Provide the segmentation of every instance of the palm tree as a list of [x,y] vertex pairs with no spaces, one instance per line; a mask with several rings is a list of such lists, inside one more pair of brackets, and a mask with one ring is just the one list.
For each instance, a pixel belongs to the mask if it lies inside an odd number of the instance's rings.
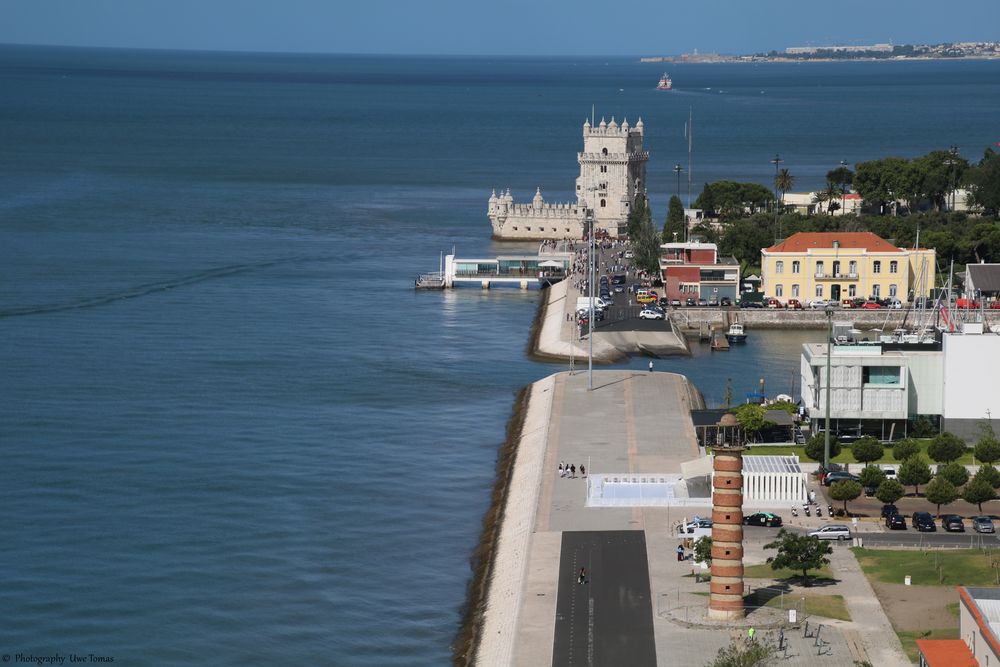
[[794,186],[795,177],[791,175],[788,169],[784,168],[775,176],[774,184],[776,189],[780,191],[782,196],[781,198],[783,202],[784,194]]
[[844,194],[843,188],[837,183],[828,179],[825,187],[821,190],[816,192],[813,198],[813,202],[821,204],[827,201],[827,210],[831,216],[841,206],[835,200]]

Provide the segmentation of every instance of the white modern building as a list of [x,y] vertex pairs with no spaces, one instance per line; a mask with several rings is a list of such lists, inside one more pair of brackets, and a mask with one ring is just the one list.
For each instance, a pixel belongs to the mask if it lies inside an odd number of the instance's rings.
[[939,418],[942,428],[968,440],[978,439],[980,426],[989,419],[995,430],[1000,430],[1000,393],[994,385],[1000,375],[1000,335],[985,330],[982,322],[957,323],[954,331],[939,331],[932,342],[906,342],[898,336],[883,336],[878,340],[854,342],[840,340],[831,345],[829,383],[827,379],[827,343],[804,344],[801,359],[801,397],[815,430],[822,428],[826,417],[827,388],[829,384],[831,430],[860,429],[885,440],[907,436],[911,422],[919,416]]
[[807,485],[806,475],[802,470],[797,456],[765,456],[743,455],[744,505],[750,507],[768,507],[788,503],[801,503],[807,501]]

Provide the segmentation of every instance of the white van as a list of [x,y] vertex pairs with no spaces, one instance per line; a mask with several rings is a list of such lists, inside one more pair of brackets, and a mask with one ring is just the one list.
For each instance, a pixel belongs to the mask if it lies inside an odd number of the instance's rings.
[[887,479],[893,480],[897,479],[897,472],[895,467],[890,465],[883,465],[881,467]]

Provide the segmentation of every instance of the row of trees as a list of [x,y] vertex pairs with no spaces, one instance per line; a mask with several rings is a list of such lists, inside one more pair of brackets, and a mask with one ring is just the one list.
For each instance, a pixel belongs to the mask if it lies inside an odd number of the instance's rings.
[[[775,540],[765,545],[764,549],[776,549],[776,555],[767,559],[773,570],[788,569],[802,572],[804,583],[809,584],[809,570],[819,569],[830,561],[825,557],[832,553],[832,548],[828,541],[802,534],[794,533],[780,529]],[[712,564],[712,537],[704,536],[695,541],[694,550],[694,562]]]

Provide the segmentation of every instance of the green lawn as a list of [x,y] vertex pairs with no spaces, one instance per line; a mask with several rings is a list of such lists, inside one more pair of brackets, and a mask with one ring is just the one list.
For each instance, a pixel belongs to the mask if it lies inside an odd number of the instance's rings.
[[[775,570],[768,564],[764,563],[745,567],[744,576],[746,578],[769,579],[780,580],[800,578],[802,573],[798,570],[783,569]],[[820,579],[833,580],[833,575],[828,565],[824,565],[821,569],[809,571],[810,579],[815,580]]]
[[911,663],[916,664],[919,660],[917,647],[915,643],[916,639],[959,639],[959,628],[946,628],[944,629],[935,629],[923,631],[897,631],[897,634],[906,653]]
[[[838,595],[811,594],[807,595],[791,594],[785,596],[783,601],[786,609],[797,605],[800,598],[804,598],[804,614],[812,616],[818,616],[848,621],[852,620],[843,597]],[[781,596],[769,598],[764,606],[776,608],[780,608],[782,604]],[[748,603],[756,604],[753,594],[745,598]]]
[[[753,446],[748,450],[747,455],[798,455],[802,461],[813,461],[805,455],[803,446]],[[837,457],[831,458],[832,462],[840,464],[849,464],[862,465],[853,458],[849,447],[845,446]],[[887,464],[894,463],[899,464],[900,462],[892,456],[892,450],[891,446],[885,446],[884,456],[875,463]],[[931,441],[927,439],[917,440],[921,448],[922,455],[925,461],[931,462],[926,452]],[[959,464],[970,465],[974,464],[971,450],[957,460]]]
[[973,586],[998,586],[998,570],[993,565],[994,560],[1000,565],[1000,549],[988,554],[978,549],[930,551],[906,550],[879,550],[860,548],[851,548],[861,567],[870,579],[886,583],[903,583],[905,575],[911,575],[912,585]]

